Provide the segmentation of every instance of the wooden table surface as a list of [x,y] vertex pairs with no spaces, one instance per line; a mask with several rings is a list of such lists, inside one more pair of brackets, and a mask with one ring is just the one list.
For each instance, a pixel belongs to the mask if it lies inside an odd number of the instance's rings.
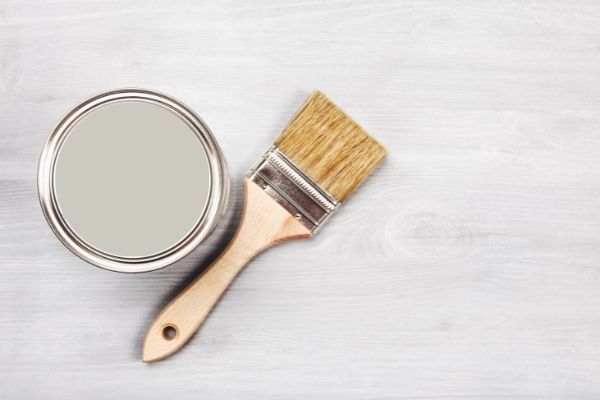
[[[600,3],[596,1],[310,1],[256,2],[140,1],[66,1],[0,0],[0,399],[560,399],[599,399],[600,391]],[[175,96],[196,110],[212,128],[226,156],[234,185],[230,213],[211,240],[179,263],[161,271],[142,275],[123,275],[94,268],[68,252],[51,233],[39,207],[36,190],[37,158],[51,129],[71,106],[101,91],[126,86],[151,88]],[[147,366],[139,361],[143,335],[157,311],[223,247],[240,215],[242,176],[273,140],[311,89],[321,89],[390,149],[388,160],[313,240],[286,244],[261,255],[241,274],[194,339],[177,356]]]

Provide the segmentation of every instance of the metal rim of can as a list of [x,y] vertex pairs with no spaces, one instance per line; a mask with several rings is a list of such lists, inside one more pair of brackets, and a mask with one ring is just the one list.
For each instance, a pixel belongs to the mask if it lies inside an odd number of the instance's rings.
[[[117,272],[129,273],[150,272],[167,266],[179,260],[188,254],[210,235],[226,210],[229,194],[229,178],[225,159],[211,131],[201,118],[188,107],[174,98],[155,91],[135,88],[126,88],[101,93],[81,103],[67,113],[52,131],[41,153],[38,170],[38,196],[45,218],[55,234],[64,245],[80,258],[98,267]],[[136,100],[149,102],[166,108],[175,113],[194,131],[206,151],[210,169],[210,194],[207,204],[201,217],[189,233],[174,245],[158,253],[140,257],[125,257],[106,253],[94,247],[79,237],[70,227],[60,211],[55,193],[54,176],[55,166],[61,146],[71,130],[84,116],[101,106],[125,100]]]

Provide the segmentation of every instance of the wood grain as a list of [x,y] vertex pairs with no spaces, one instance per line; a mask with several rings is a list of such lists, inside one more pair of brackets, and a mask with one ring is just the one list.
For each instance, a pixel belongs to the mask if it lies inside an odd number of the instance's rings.
[[[600,37],[600,4],[596,1],[344,1],[218,2],[133,0],[74,2],[62,1],[0,0],[0,399],[154,399],[158,398],[255,399],[597,399],[600,395]],[[319,87],[389,150],[388,159],[313,239],[276,247],[243,272],[186,349],[161,363],[145,365],[138,361],[145,332],[155,314],[204,266],[209,264],[231,236],[242,206],[242,192],[235,184],[229,217],[206,244],[178,264],[156,273],[134,276],[106,272],[85,264],[61,246],[45,223],[36,196],[36,162],[49,131],[74,104],[98,92],[123,86],[146,87],[176,96],[199,113],[215,133],[229,164],[233,182],[238,182],[283,128],[310,91]]]

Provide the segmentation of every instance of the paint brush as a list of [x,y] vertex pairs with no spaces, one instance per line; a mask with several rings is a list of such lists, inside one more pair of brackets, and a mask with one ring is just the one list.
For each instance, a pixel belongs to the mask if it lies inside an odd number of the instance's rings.
[[385,149],[322,93],[316,90],[306,101],[278,138],[244,179],[245,193],[244,211],[237,232],[228,246],[212,265],[208,268],[161,311],[152,324],[146,336],[142,354],[143,361],[150,362],[162,359],[176,352],[192,337],[226,289],[245,265],[256,255],[272,245],[286,240],[312,237],[339,206],[376,167],[386,154]]

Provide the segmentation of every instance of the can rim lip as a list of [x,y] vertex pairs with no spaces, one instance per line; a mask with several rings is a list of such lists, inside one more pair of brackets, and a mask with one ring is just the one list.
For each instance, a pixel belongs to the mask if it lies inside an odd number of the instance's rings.
[[[226,210],[229,194],[229,178],[225,159],[211,131],[204,121],[188,107],[179,101],[165,94],[151,90],[136,88],[124,88],[104,92],[83,101],[66,114],[51,132],[41,152],[38,169],[38,197],[45,217],[52,230],[61,242],[78,257],[98,267],[116,272],[131,273],[148,272],[163,268],[179,260],[188,254],[211,234]],[[194,131],[206,151],[210,173],[210,184],[209,197],[202,215],[191,230],[171,247],[154,254],[137,257],[125,257],[107,253],[96,248],[78,236],[67,223],[60,209],[55,195],[54,182],[54,170],[61,147],[71,130],[84,116],[102,106],[128,100],[135,100],[148,102],[162,106],[175,113]]]

